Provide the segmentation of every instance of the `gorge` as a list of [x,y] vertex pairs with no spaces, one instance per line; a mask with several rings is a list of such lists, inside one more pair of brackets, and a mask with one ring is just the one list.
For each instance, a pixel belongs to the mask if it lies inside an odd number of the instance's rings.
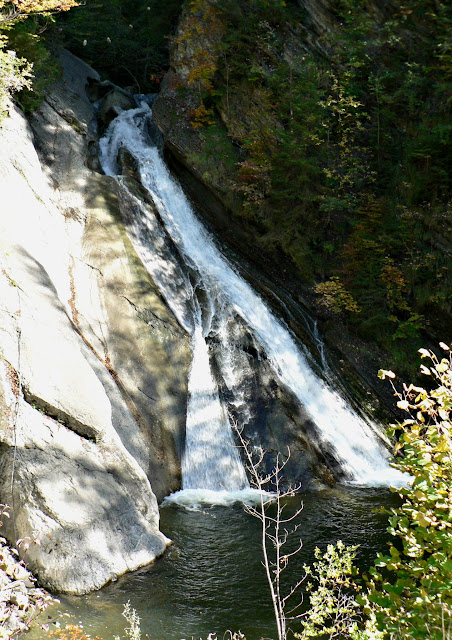
[[[230,460],[234,451],[227,412],[243,425],[254,445],[268,447],[270,467],[277,450],[292,449],[286,481],[323,484],[346,478],[359,482],[390,481],[389,469],[374,433],[307,364],[307,359],[283,325],[220,255],[213,241],[200,225],[180,190],[165,170],[156,147],[143,140],[151,113],[147,105],[124,111],[111,127],[113,146],[107,153],[108,136],[104,139],[102,156],[106,172],[115,173],[118,146],[130,173],[116,180],[94,173],[85,166],[93,111],[85,93],[85,84],[102,86],[95,72],[68,53],[62,52],[65,75],[30,121],[43,164],[41,169],[28,129],[18,112],[6,124],[1,135],[10,137],[2,172],[5,195],[15,215],[2,218],[4,304],[2,325],[3,409],[2,494],[16,514],[4,527],[8,538],[39,537],[42,545],[29,548],[28,561],[44,586],[77,594],[98,587],[125,571],[146,563],[162,552],[168,542],[149,523],[158,523],[154,491],[160,499],[181,487],[181,460],[187,474],[187,488],[198,484],[199,471],[184,463],[182,452],[190,449],[189,435],[185,436],[186,404],[188,426],[229,428],[229,443],[207,433],[197,446],[204,456],[206,438],[221,448],[206,455],[218,463],[224,454]],[[203,488],[240,488],[247,484],[236,452],[236,478],[225,469],[229,484],[208,477],[200,483]],[[142,547],[138,553],[130,531],[135,531]],[[127,240],[126,229],[134,242],[140,260]],[[194,352],[190,375],[189,334]],[[208,342],[215,356],[209,363]],[[146,190],[135,180],[138,171]],[[105,558],[98,544],[105,541]],[[128,147],[135,160],[123,152]],[[126,129],[126,142],[120,137]]]
[[[233,440],[230,431],[226,408],[221,405],[209,365],[209,354],[206,340],[216,343],[215,351],[217,376],[222,379],[229,406],[234,407],[235,419],[244,434],[263,428],[254,417],[249,401],[251,381],[246,379],[246,373],[240,359],[235,361],[234,347],[235,337],[243,323],[256,352],[262,353],[261,359],[268,360],[280,384],[289,389],[314,425],[311,435],[314,447],[327,449],[327,455],[337,460],[339,478],[363,484],[389,484],[397,475],[392,476],[383,445],[364,418],[359,418],[327,384],[314,374],[303,354],[288,331],[274,316],[265,304],[228,264],[196,217],[188,201],[165,167],[156,146],[151,146],[147,133],[151,128],[151,109],[145,103],[139,109],[122,112],[110,126],[100,143],[102,167],[107,174],[114,175],[119,171],[116,160],[120,153],[129,152],[137,164],[137,172],[156,209],[155,214],[147,208],[127,205],[127,215],[136,247],[143,261],[180,323],[192,336],[192,360],[188,388],[187,424],[185,448],[182,466],[182,487],[193,489],[241,489],[246,482],[238,462],[233,460]],[[176,257],[164,249],[171,245],[177,249]],[[215,466],[215,476],[209,476],[208,464]],[[125,200],[133,197],[127,190]],[[227,460],[224,472],[222,460]],[[185,262],[185,271],[179,266]]]
[[[147,50],[143,74],[118,64],[133,82],[123,89],[58,44],[54,53],[62,72],[43,90],[41,102],[25,115],[12,101],[0,129],[0,501],[12,507],[1,531],[13,545],[19,538],[30,542],[26,560],[42,586],[63,595],[64,606],[89,624],[91,633],[115,633],[126,593],[136,597],[145,632],[154,640],[178,640],[183,634],[222,633],[229,625],[246,630],[249,639],[274,632],[270,616],[261,603],[266,594],[257,546],[258,531],[242,511],[241,503],[254,500],[234,428],[238,427],[254,451],[264,453],[262,471],[269,474],[280,455],[288,457],[282,484],[302,487],[287,509],[305,503],[302,527],[306,550],[343,537],[348,543],[363,542],[362,565],[386,544],[383,518],[369,513],[369,505],[392,504],[386,488],[406,481],[389,463],[390,444],[379,421],[393,398],[375,378],[380,356],[395,362],[429,330],[428,341],[449,328],[450,235],[442,231],[450,222],[444,211],[443,137],[432,152],[423,127],[419,149],[405,152],[405,134],[390,113],[390,75],[367,75],[368,46],[404,47],[392,39],[391,7],[373,9],[356,23],[357,37],[369,38],[361,50],[341,3],[276,1],[270,12],[266,0],[192,0],[168,3],[168,19],[177,15],[170,44],[170,69],[148,76],[153,63]],[[414,176],[425,160],[428,168],[416,198],[392,167]],[[59,23],[68,41],[79,28],[80,9]],[[138,21],[127,25],[133,55],[150,23],[138,34]],[[106,36],[102,31],[100,64],[112,75]],[[425,36],[416,15],[411,24],[415,52]],[[420,217],[426,192],[433,194],[428,220]],[[390,136],[397,140],[400,159],[389,158]],[[429,114],[436,112],[441,86],[436,83]],[[394,100],[402,101],[414,85],[406,82]],[[309,557],[303,552],[293,569],[295,577]],[[116,0],[124,15],[138,9]],[[346,57],[352,50],[356,64],[352,75]],[[77,46],[93,55],[89,38]],[[161,12],[152,0],[145,12]]]

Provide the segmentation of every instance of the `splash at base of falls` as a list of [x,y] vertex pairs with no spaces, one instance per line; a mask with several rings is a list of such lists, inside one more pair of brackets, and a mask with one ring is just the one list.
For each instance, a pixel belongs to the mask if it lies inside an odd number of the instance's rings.
[[[230,506],[236,503],[241,503],[247,505],[259,505],[262,493],[256,489],[249,488],[245,488],[240,490],[220,490],[198,489],[184,489],[167,496],[161,505],[176,504],[184,507],[188,509],[198,510],[205,506]],[[267,492],[262,492],[266,499],[272,499],[272,494]]]

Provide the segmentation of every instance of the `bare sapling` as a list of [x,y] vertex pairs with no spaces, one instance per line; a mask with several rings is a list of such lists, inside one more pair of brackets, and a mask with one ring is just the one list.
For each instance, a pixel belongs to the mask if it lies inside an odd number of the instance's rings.
[[[295,613],[302,604],[303,596],[298,592],[305,576],[287,588],[283,586],[282,575],[290,560],[302,550],[302,539],[298,540],[295,550],[288,551],[288,542],[302,525],[297,521],[303,509],[303,503],[291,514],[286,516],[287,499],[295,496],[300,489],[301,485],[287,487],[283,481],[283,472],[290,458],[290,449],[285,459],[278,452],[274,467],[271,472],[262,474],[261,469],[265,454],[262,448],[252,447],[251,443],[243,437],[243,433],[235,423],[235,428],[244,453],[251,486],[259,492],[259,501],[256,506],[244,504],[245,511],[261,522],[263,562],[270,591],[278,634],[278,640],[286,640],[288,631],[287,622],[302,617]],[[294,596],[298,596],[296,604],[287,610],[290,601]],[[269,508],[273,504],[272,516]]]

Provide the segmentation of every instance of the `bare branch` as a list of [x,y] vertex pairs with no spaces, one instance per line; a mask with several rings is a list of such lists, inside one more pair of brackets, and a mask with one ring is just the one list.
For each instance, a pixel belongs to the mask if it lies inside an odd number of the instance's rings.
[[[290,449],[284,459],[278,452],[273,470],[262,476],[260,472],[260,467],[264,461],[265,453],[260,447],[254,452],[249,441],[243,437],[243,432],[231,418],[241,445],[246,461],[246,468],[251,477],[250,481],[253,486],[258,489],[260,496],[260,504],[256,506],[245,505],[246,512],[260,520],[262,525],[261,532],[261,543],[263,555],[263,562],[270,590],[279,640],[286,640],[288,631],[287,620],[299,618],[299,616],[287,618],[285,610],[286,605],[290,598],[296,594],[306,577],[305,576],[289,588],[287,593],[283,596],[281,577],[290,560],[302,550],[301,538],[296,549],[287,553],[282,552],[290,537],[298,530],[301,525],[295,521],[300,515],[303,508],[302,504],[296,509],[294,513],[285,517],[283,514],[287,506],[286,500],[294,497],[300,490],[302,485],[298,484],[294,487],[282,488],[282,474],[290,459]],[[300,601],[292,608],[291,613],[297,610],[303,601],[302,595]],[[276,513],[269,514],[269,506],[272,505]],[[268,491],[268,486],[272,486],[272,492]]]

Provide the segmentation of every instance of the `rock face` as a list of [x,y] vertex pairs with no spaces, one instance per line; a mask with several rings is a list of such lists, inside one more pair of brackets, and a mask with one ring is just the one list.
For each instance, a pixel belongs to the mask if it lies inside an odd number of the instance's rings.
[[[246,326],[238,317],[230,318],[229,325],[230,340],[228,350],[222,349],[215,338],[208,342],[221,397],[234,421],[241,426],[242,435],[254,450],[262,449],[264,454],[261,469],[263,475],[272,473],[278,462],[278,456],[288,459],[281,477],[282,482],[290,486],[315,487],[334,484],[343,477],[340,466],[331,453],[323,447],[314,423],[289,388],[281,383],[267,360],[266,354],[253,339]],[[223,377],[222,372],[229,372],[233,361],[234,379],[233,385]]]
[[[84,93],[89,80],[101,86],[97,73],[69,54],[61,55],[66,79],[57,83],[31,120],[31,129],[22,114],[15,108],[1,130],[0,179],[2,196],[0,229],[0,495],[13,509],[12,519],[5,523],[5,534],[11,542],[23,537],[40,538],[42,545],[31,545],[27,558],[31,568],[49,589],[79,594],[99,587],[117,576],[147,563],[162,553],[169,541],[159,532],[157,499],[180,487],[179,455],[183,442],[189,345],[185,336],[162,301],[129,242],[116,198],[114,181],[87,168],[95,154],[96,138],[92,125],[93,107]],[[115,106],[111,98],[104,111],[109,114]]]
[[[375,347],[351,332],[348,326],[335,316],[331,317],[322,310],[312,287],[289,256],[272,237],[262,242],[263,229],[258,220],[243,214],[243,200],[239,193],[243,186],[236,168],[247,158],[246,145],[256,139],[252,131],[279,131],[283,125],[259,86],[245,80],[229,87],[225,69],[220,79],[212,75],[208,80],[219,85],[222,97],[215,101],[215,114],[210,116],[215,126],[199,126],[194,115],[199,105],[199,70],[206,70],[208,60],[211,68],[221,68],[222,49],[217,46],[218,35],[224,27],[215,25],[216,18],[202,10],[202,2],[185,5],[170,50],[171,67],[161,83],[161,90],[153,105],[153,118],[164,139],[164,147],[168,162],[203,217],[223,241],[253,267],[247,270],[247,278],[256,289],[260,291],[260,273],[269,278],[271,296],[263,295],[273,301],[272,290],[285,295],[284,307],[292,309],[289,314],[277,307],[292,329],[304,343],[315,347],[315,336],[306,331],[303,315],[305,311],[318,319],[329,354],[329,364],[353,396],[372,413],[379,412],[387,419],[386,407],[392,406],[386,387],[375,377],[383,356],[375,351]],[[328,58],[328,39],[341,28],[333,3],[328,0],[297,0],[299,18],[286,29],[282,27],[279,39],[278,59],[290,60],[314,51]],[[366,2],[366,10],[377,21],[382,19],[391,3],[385,2]],[[246,12],[247,3],[237,0],[235,4]],[[198,50],[207,51],[207,58],[200,61]],[[195,14],[198,25],[196,31],[190,28]]]

